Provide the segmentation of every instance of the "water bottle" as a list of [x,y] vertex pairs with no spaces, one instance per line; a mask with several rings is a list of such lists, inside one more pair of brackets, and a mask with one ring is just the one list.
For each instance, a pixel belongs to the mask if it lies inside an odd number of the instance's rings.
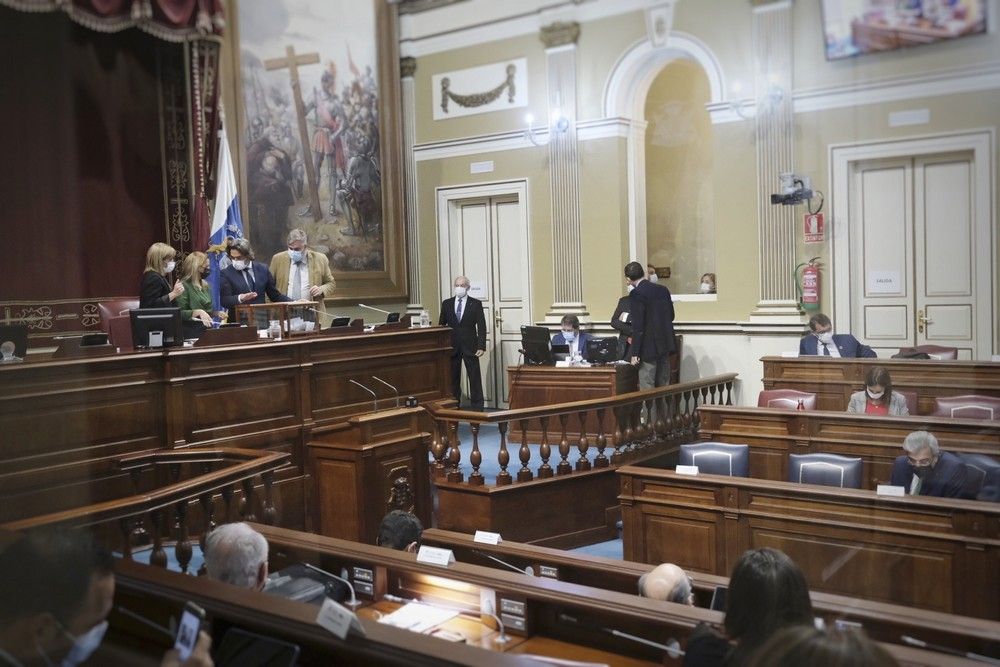
[[272,321],[270,327],[270,336],[273,340],[280,341],[282,332],[280,323],[277,321]]
[[420,325],[423,329],[430,326],[430,318],[429,314],[427,310],[422,310],[420,314]]

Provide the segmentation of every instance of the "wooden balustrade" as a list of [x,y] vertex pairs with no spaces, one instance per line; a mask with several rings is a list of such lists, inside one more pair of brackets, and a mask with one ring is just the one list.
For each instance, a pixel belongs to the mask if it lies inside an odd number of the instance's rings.
[[[431,404],[426,407],[434,422],[434,433],[431,446],[435,477],[447,482],[483,486],[486,481],[480,470],[482,458],[479,441],[482,425],[495,424],[499,429],[498,475],[494,485],[499,486],[556,478],[573,473],[620,465],[657,452],[658,446],[694,441],[701,421],[696,408],[701,405],[732,405],[734,372],[680,384],[622,394],[615,397],[485,413],[447,408],[444,403]],[[466,482],[461,471],[462,447],[459,424],[468,424],[472,433],[471,474]],[[517,457],[521,467],[514,474],[509,470],[510,458],[508,435],[512,430],[517,434]],[[556,439],[559,458],[554,471],[551,463],[552,439]],[[610,413],[614,415],[616,426],[612,433],[605,428]],[[538,461],[533,460],[531,445],[538,444]],[[597,423],[597,433],[587,432],[588,424]],[[536,443],[530,436],[536,432],[541,434]],[[574,462],[570,457],[575,447],[578,456]],[[610,444],[612,450],[610,457],[605,453]]]
[[[167,567],[166,544],[173,539],[176,558],[183,572],[188,570],[193,554],[190,534],[200,532],[199,543],[203,550],[205,537],[216,525],[215,495],[220,494],[224,505],[223,522],[236,520],[257,521],[255,482],[259,477],[263,490],[261,517],[265,523],[274,523],[278,516],[273,500],[274,471],[288,465],[290,457],[288,453],[230,448],[190,448],[126,456],[118,460],[118,467],[129,474],[133,487],[131,496],[10,522],[0,528],[17,531],[52,525],[71,527],[91,527],[120,550],[124,558],[132,559],[135,548],[151,543],[150,564]],[[149,490],[141,489],[143,481],[165,479],[168,483]],[[192,502],[200,514],[200,531],[192,531]],[[242,491],[236,517],[234,513],[237,488]],[[194,471],[193,475],[185,477],[184,470]],[[159,475],[166,469],[166,478]]]

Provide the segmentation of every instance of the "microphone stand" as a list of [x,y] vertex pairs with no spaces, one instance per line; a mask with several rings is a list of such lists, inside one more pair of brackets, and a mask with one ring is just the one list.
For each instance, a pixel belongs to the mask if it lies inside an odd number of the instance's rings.
[[515,572],[529,576],[534,576],[534,571],[532,567],[528,566],[524,568],[519,568],[496,557],[487,553],[474,549],[473,553],[482,557],[484,557],[506,567]]
[[311,570],[339,581],[345,584],[348,588],[351,594],[351,598],[347,605],[353,609],[355,609],[361,604],[356,597],[354,587],[347,579],[321,569],[308,563],[303,563],[304,566]]
[[399,409],[399,404],[400,396],[397,388],[387,382],[376,376],[371,376],[371,379],[375,380],[388,387],[394,391],[396,398],[396,402],[395,407]]
[[377,404],[377,394],[373,390],[358,382],[352,379],[349,379],[349,382],[361,388],[373,396],[374,405],[373,412],[377,412],[378,409]]

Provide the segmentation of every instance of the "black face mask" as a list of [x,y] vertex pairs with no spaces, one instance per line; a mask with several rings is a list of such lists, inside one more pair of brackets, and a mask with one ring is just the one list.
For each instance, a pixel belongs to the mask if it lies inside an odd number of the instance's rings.
[[929,466],[911,466],[914,475],[916,475],[919,479],[924,480],[928,476],[932,469],[932,466],[928,465]]

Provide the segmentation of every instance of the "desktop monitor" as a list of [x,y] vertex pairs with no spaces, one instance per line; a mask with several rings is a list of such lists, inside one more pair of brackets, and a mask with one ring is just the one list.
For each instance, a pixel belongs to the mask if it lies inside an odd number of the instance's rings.
[[400,312],[391,312],[387,314],[386,323],[396,323],[400,321]]
[[133,342],[136,347],[159,347],[182,346],[184,339],[180,309],[175,308],[151,308],[130,310],[131,323]]
[[28,325],[18,324],[16,325],[6,325],[0,326],[0,345],[8,344],[3,349],[13,348],[11,351],[14,357],[22,359],[26,356],[28,345]]
[[552,365],[554,361],[550,340],[549,330],[545,327],[523,325],[521,329],[522,348],[525,363],[531,365]]
[[330,327],[347,327],[350,323],[350,317],[346,316],[337,316],[332,318],[330,323]]
[[586,344],[584,357],[586,361],[592,364],[607,364],[617,359],[617,338],[595,338],[587,340]]

